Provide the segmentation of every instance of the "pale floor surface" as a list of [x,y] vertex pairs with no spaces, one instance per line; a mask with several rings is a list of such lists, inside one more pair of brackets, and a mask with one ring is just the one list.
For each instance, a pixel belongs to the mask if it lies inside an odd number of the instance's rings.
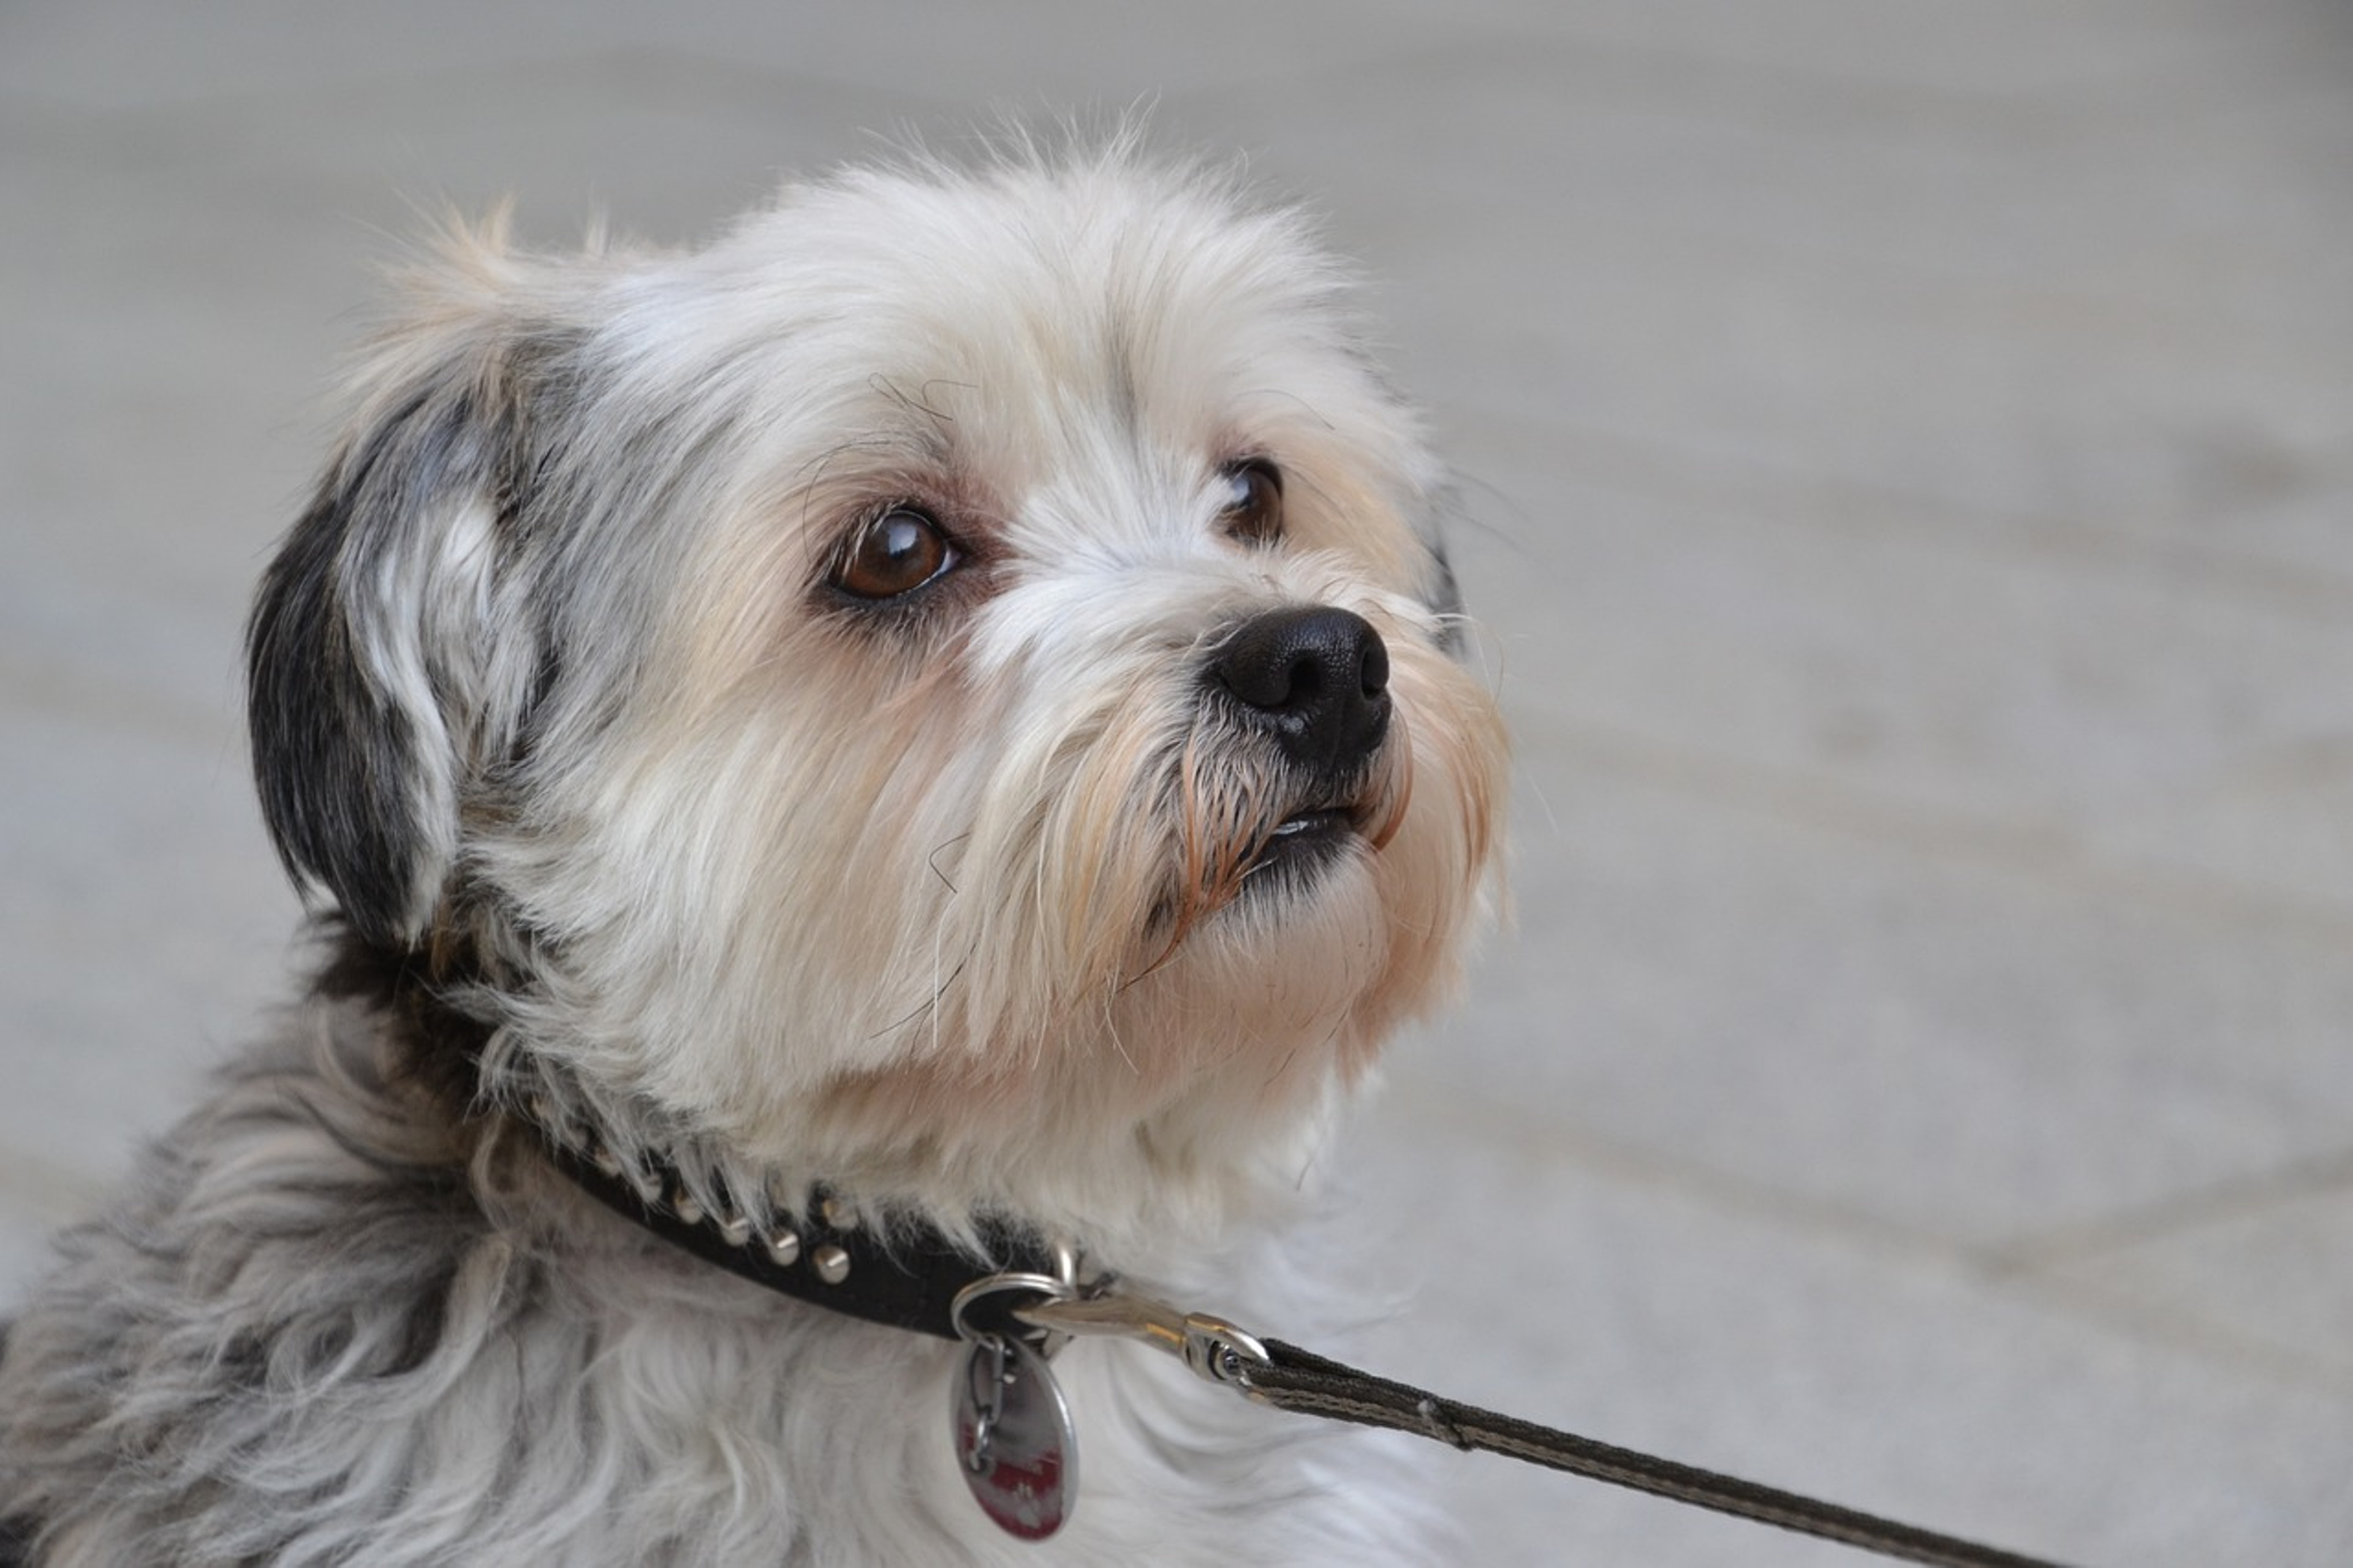
[[[1383,1367],[1470,1399],[2025,1549],[2112,1564],[2338,1564],[2353,1558],[2353,16],[2316,0],[1505,0],[1467,6],[1228,4],[1064,13],[1049,6],[484,8],[19,4],[0,12],[0,889],[8,1089],[0,1099],[0,1277],[21,1284],[54,1224],[85,1211],[280,986],[294,914],[248,802],[233,682],[243,598],[321,452],[321,393],[381,259],[424,207],[518,193],[527,232],[559,238],[599,205],[628,230],[688,239],[769,186],[910,127],[953,134],[991,106],[1150,103],[1168,141],[1249,151],[1269,182],[1312,197],[1378,280],[1398,365],[1466,477],[1461,567],[1517,736],[1517,928],[1491,947],[1467,1009],[1398,1054],[1388,1095],[1337,1163],[1374,1210],[1409,1305],[1388,1333]],[[1433,1447],[1477,1563],[1847,1563],[1851,1553]]]

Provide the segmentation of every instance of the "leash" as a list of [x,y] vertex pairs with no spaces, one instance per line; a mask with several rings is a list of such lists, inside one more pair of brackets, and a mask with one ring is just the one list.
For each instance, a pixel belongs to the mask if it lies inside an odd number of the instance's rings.
[[1116,1275],[1080,1282],[1075,1253],[1008,1219],[985,1218],[976,1228],[993,1264],[928,1227],[892,1226],[885,1236],[865,1230],[818,1193],[804,1214],[756,1227],[744,1215],[697,1202],[672,1166],[630,1169],[592,1140],[540,1123],[554,1164],[612,1210],[686,1251],[765,1288],[854,1318],[963,1343],[968,1348],[953,1387],[953,1436],[967,1484],[985,1512],[1014,1536],[1040,1541],[1059,1530],[1076,1501],[1075,1423],[1048,1363],[1074,1338],[1138,1341],[1176,1355],[1201,1378],[1276,1409],[1422,1436],[1466,1451],[1484,1451],[1934,1568],[2054,1568],[2058,1565],[1537,1425],[1394,1382],[1123,1288]]
[[1268,1364],[1239,1367],[1236,1381],[1253,1396],[1277,1408],[1428,1436],[1467,1451],[1482,1450],[1909,1562],[1949,1568],[2051,1568],[2034,1559],[1943,1535],[1829,1503],[1576,1436],[1438,1397],[1271,1340]]
[[1198,1375],[1275,1408],[1426,1436],[1465,1451],[1482,1450],[1904,1561],[1943,1568],[2057,1568],[2056,1564],[1567,1433],[1445,1398],[1368,1373],[1276,1340],[1258,1338],[1216,1318],[1180,1312],[1158,1300],[1112,1289],[1094,1294],[1053,1293],[1014,1309],[1014,1317],[1051,1334],[1121,1336],[1176,1353]]

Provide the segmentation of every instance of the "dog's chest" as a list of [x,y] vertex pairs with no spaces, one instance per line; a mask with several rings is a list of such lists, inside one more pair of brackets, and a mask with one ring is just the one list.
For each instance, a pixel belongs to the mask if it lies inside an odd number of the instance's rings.
[[678,1561],[697,1563],[950,1562],[1039,1565],[1118,1562],[1229,1563],[1423,1560],[1420,1496],[1385,1439],[1314,1425],[1240,1401],[1137,1349],[1103,1343],[1071,1345],[1051,1364],[1068,1407],[1075,1447],[1066,1458],[1073,1514],[1051,1540],[1029,1542],[1000,1531],[973,1500],[960,1474],[952,1405],[966,1352],[955,1345],[834,1318],[792,1302],[742,1304],[734,1281],[721,1281],[734,1310],[683,1313],[665,1279],[658,1289],[614,1291],[606,1323],[588,1330],[622,1352],[601,1379],[603,1418],[631,1433],[643,1482],[632,1507],[649,1538],[671,1520],[684,1526]]

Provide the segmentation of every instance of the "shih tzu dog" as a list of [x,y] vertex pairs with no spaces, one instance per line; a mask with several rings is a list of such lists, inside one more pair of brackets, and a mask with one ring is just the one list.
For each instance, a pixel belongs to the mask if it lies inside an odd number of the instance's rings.
[[[66,1237],[62,1268],[14,1318],[0,1366],[0,1508],[24,1561],[56,1567],[1374,1562],[1418,1554],[1417,1504],[1381,1442],[1218,1395],[1166,1357],[1086,1342],[1052,1363],[1088,1467],[1066,1525],[976,1508],[966,1486],[1013,1426],[991,1393],[1014,1329],[968,1323],[962,1286],[1020,1259],[1080,1295],[1112,1275],[1291,1329],[1315,1321],[1316,1283],[1282,1231],[1313,1149],[1391,1030],[1446,991],[1493,876],[1505,751],[1492,695],[1460,658],[1460,614],[1438,536],[1441,472],[1361,343],[1348,279],[1291,212],[1258,206],[1226,176],[1159,163],[1113,148],[1008,152],[959,169],[918,158],[793,189],[702,250],[525,254],[494,223],[454,236],[415,277],[354,380],[349,429],[262,583],[249,627],[249,722],[266,821],[291,872],[325,909],[322,969],[308,1000],[153,1151],[113,1212]],[[1070,1464],[1050,1436],[1029,1470]]]

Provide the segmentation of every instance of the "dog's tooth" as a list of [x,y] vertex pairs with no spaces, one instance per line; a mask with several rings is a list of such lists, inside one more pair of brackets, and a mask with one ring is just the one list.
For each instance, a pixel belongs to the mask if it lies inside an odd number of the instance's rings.
[[767,1254],[773,1262],[781,1267],[788,1267],[797,1261],[800,1256],[801,1245],[798,1235],[788,1228],[780,1226],[765,1234],[765,1244]]
[[838,1285],[845,1280],[850,1270],[850,1256],[839,1246],[828,1245],[818,1247],[812,1255],[811,1263],[819,1279],[828,1285]]

